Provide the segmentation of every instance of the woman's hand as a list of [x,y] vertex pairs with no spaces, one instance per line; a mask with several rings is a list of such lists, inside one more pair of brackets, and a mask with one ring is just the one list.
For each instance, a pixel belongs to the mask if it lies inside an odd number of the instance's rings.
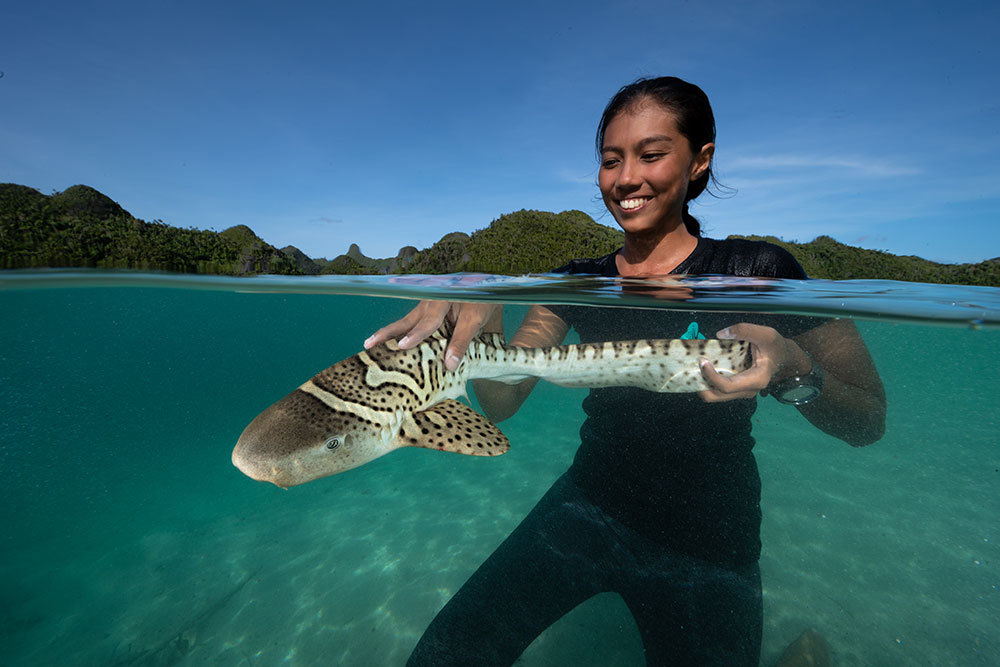
[[741,323],[726,328],[716,334],[716,338],[743,340],[751,343],[752,367],[733,376],[724,376],[717,372],[707,359],[700,359],[702,375],[711,387],[698,393],[705,402],[719,402],[753,397],[776,379],[798,374],[805,375],[811,370],[812,361],[795,342],[782,336],[774,328],[746,323]]
[[417,345],[438,329],[447,318],[455,325],[446,353],[445,364],[447,369],[453,371],[457,368],[472,339],[483,330],[502,333],[502,306],[498,304],[437,301],[424,300],[401,319],[378,330],[364,342],[364,348],[369,349],[391,338],[397,338],[400,349],[409,349]]

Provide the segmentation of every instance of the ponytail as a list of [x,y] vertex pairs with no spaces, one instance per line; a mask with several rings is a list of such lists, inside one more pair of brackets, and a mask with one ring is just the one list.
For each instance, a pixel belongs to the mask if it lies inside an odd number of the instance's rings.
[[685,226],[689,234],[698,238],[701,234],[701,225],[698,219],[691,215],[688,209],[688,204],[686,201],[683,208],[682,217]]

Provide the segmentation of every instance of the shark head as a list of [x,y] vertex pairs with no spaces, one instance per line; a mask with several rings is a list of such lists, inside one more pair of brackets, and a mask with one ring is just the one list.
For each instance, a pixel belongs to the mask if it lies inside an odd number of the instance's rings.
[[232,453],[233,464],[246,475],[256,480],[270,482],[282,488],[298,485],[359,466],[390,451],[383,443],[382,435],[378,426],[351,412],[336,410],[301,387],[259,414],[243,431]]

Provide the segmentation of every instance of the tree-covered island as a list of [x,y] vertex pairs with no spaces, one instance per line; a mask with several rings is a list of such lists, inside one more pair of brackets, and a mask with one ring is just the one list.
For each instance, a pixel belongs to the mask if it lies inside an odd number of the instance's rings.
[[[470,271],[512,275],[543,272],[577,257],[592,257],[610,252],[622,245],[622,231],[599,224],[582,211],[548,212],[523,210],[503,215],[470,235],[458,231],[447,235],[427,249],[404,246],[394,258],[377,259],[366,257],[354,243],[346,253],[331,260],[309,257],[293,246],[278,249],[258,237],[248,226],[238,225],[220,232],[170,226],[159,219],[149,222],[135,218],[105,194],[82,184],[48,196],[23,184],[0,184],[0,268],[77,267],[137,269],[243,276],[264,273],[296,275],[331,274],[444,273]],[[1000,257],[974,264],[942,264],[911,256],[902,256],[845,245],[825,235],[806,243],[789,242],[771,237],[760,237],[789,249],[812,277],[834,279],[884,279],[938,283],[1000,286]]]

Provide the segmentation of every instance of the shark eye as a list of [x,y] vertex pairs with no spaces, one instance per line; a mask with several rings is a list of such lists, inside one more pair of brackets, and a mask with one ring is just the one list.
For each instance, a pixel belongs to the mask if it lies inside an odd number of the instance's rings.
[[335,450],[339,448],[343,443],[343,438],[339,436],[333,436],[326,440],[325,447],[329,450]]

